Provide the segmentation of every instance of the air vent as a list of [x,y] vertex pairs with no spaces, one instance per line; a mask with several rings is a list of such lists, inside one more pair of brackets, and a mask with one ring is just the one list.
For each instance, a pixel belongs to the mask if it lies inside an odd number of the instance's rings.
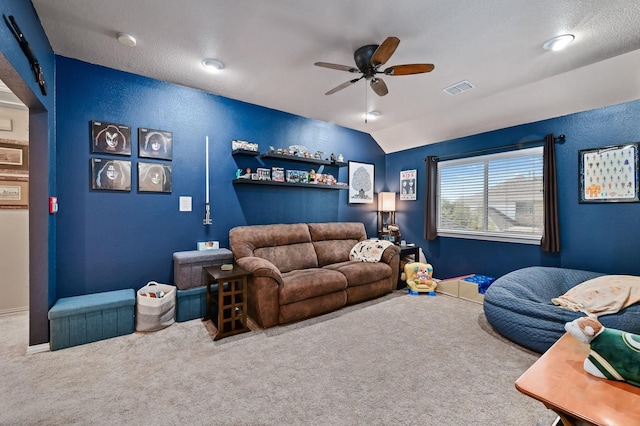
[[445,92],[451,95],[456,95],[473,88],[476,86],[466,80],[460,82],[446,88],[442,89]]

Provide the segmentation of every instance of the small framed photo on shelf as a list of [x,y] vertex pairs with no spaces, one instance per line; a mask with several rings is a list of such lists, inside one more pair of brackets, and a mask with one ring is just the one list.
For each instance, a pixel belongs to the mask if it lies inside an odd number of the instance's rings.
[[286,175],[286,181],[289,183],[307,183],[308,181],[308,173],[303,171],[295,170],[287,170]]
[[131,191],[131,161],[116,160],[104,158],[91,158],[91,189],[96,190]]
[[271,176],[271,180],[275,182],[285,182],[285,169],[281,167],[272,167]]
[[267,168],[257,168],[257,180],[261,180],[270,181],[271,179],[271,169]]
[[152,158],[157,159],[172,160],[173,152],[173,136],[172,132],[167,131],[143,128],[139,128],[138,133],[139,157],[144,158]]
[[374,199],[375,177],[375,164],[363,163],[352,161],[348,161],[349,193],[348,200],[349,204],[372,203]]
[[172,165],[156,163],[138,162],[138,191],[143,192],[151,192],[172,193]]
[[120,124],[98,121],[91,121],[91,153],[122,155],[131,156],[131,130],[130,126]]
[[593,149],[579,150],[579,203],[626,202],[639,202],[639,156],[638,151],[640,143],[631,143],[621,145],[609,146]]

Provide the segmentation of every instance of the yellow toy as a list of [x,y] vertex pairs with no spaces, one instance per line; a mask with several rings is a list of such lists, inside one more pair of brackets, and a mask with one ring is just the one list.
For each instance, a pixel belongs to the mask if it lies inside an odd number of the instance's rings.
[[406,282],[410,290],[429,293],[435,291],[437,284],[436,282],[432,280],[433,268],[431,264],[416,262],[406,263],[404,270],[405,272]]

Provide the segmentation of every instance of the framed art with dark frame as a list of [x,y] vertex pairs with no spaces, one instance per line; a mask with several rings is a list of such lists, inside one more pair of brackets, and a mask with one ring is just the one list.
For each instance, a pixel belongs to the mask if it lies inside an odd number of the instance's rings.
[[374,198],[375,178],[375,164],[348,161],[348,204],[356,204],[373,203]]
[[626,202],[640,202],[638,158],[639,142],[602,147],[594,149],[579,150],[579,203]]
[[91,189],[96,190],[127,191],[131,191],[131,161],[117,160],[105,158],[91,158]]
[[173,133],[168,131],[144,128],[139,128],[138,131],[139,158],[148,158],[168,160],[172,160],[173,154]]
[[22,177],[2,176],[4,177],[0,177],[0,209],[29,209],[29,193],[28,195],[29,187],[28,178]]
[[131,156],[131,128],[127,125],[97,121],[91,121],[91,153],[108,154]]
[[143,192],[152,192],[171,193],[172,189],[172,169],[171,165],[158,163],[138,162],[138,191]]
[[28,143],[26,142],[15,141],[7,139],[0,139],[0,171],[27,172],[29,167]]

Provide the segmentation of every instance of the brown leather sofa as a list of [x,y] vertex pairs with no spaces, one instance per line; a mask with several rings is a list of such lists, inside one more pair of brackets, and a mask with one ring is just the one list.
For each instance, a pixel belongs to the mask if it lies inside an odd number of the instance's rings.
[[248,286],[248,315],[264,328],[309,318],[386,294],[396,289],[399,269],[399,247],[391,246],[385,249],[379,262],[349,261],[350,250],[359,242],[367,239],[365,228],[362,223],[348,222],[285,224],[242,226],[231,229],[229,235],[230,245],[236,264],[252,273]]

